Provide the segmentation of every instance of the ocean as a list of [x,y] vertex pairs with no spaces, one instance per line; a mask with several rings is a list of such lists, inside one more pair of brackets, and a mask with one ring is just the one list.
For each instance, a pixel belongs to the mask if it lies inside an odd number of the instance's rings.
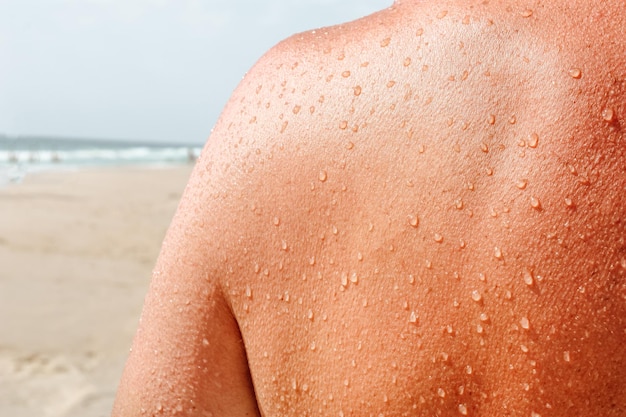
[[8,137],[0,135],[0,186],[13,182],[19,182],[29,173],[48,170],[57,170],[78,169],[86,167],[137,165],[154,166],[193,163],[200,154],[203,144],[157,143],[85,139],[24,136]]

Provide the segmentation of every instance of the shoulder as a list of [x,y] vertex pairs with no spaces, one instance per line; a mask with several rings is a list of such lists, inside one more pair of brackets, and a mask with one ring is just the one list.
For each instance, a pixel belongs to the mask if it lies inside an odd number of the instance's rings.
[[[616,119],[625,114],[626,42],[618,33],[626,18],[621,2],[592,3],[579,1],[527,6],[471,1],[428,2],[408,1],[354,22],[295,35],[272,48],[248,73],[232,97],[209,140],[191,184],[194,198],[188,199],[196,212],[203,212],[219,238],[241,242],[242,235],[268,237],[276,219],[289,216],[312,219],[313,214],[323,211],[324,200],[318,198],[320,178],[332,177],[340,190],[351,182],[360,187],[367,185],[366,175],[381,174],[368,169],[388,162],[391,155],[396,157],[395,168],[402,164],[409,145],[430,142],[438,161],[449,160],[440,144],[466,143],[479,151],[449,173],[462,170],[468,175],[476,174],[476,160],[490,157],[479,152],[482,141],[512,140],[528,131],[537,131],[544,137],[560,138],[545,146],[546,158],[575,159],[600,134],[611,134],[601,115],[605,108],[611,108]],[[581,146],[563,145],[574,133],[585,134]],[[497,114],[497,122],[491,128],[487,120]],[[507,123],[516,114],[516,125]],[[354,193],[352,200],[363,197]],[[607,23],[600,29],[598,21]]]

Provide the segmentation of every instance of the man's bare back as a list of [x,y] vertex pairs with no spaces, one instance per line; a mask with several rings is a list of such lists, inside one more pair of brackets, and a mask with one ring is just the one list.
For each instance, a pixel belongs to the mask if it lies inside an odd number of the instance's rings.
[[548,4],[458,1],[442,2],[399,1],[390,9],[350,24],[298,35],[275,47],[255,66],[232,97],[201,158],[164,244],[113,415],[416,416],[626,416],[626,140],[622,126],[626,121],[626,2],[589,2],[581,0]]

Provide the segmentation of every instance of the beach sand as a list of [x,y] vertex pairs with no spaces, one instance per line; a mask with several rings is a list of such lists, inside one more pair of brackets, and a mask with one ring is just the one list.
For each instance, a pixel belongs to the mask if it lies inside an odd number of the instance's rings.
[[153,266],[166,230],[173,215],[191,170],[191,165],[167,168],[105,168],[31,174],[20,184],[0,188],[0,415],[17,417],[26,416],[80,417],[106,416],[110,413],[116,389],[137,323]]

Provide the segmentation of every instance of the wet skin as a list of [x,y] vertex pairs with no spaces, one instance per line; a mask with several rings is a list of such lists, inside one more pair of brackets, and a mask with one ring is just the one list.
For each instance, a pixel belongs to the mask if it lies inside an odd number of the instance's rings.
[[626,139],[623,128],[626,118],[626,3],[578,1],[503,5],[498,2],[405,2],[354,23],[295,36],[272,49],[246,76],[222,115],[197,166],[163,246],[113,415],[319,416],[626,416]]

